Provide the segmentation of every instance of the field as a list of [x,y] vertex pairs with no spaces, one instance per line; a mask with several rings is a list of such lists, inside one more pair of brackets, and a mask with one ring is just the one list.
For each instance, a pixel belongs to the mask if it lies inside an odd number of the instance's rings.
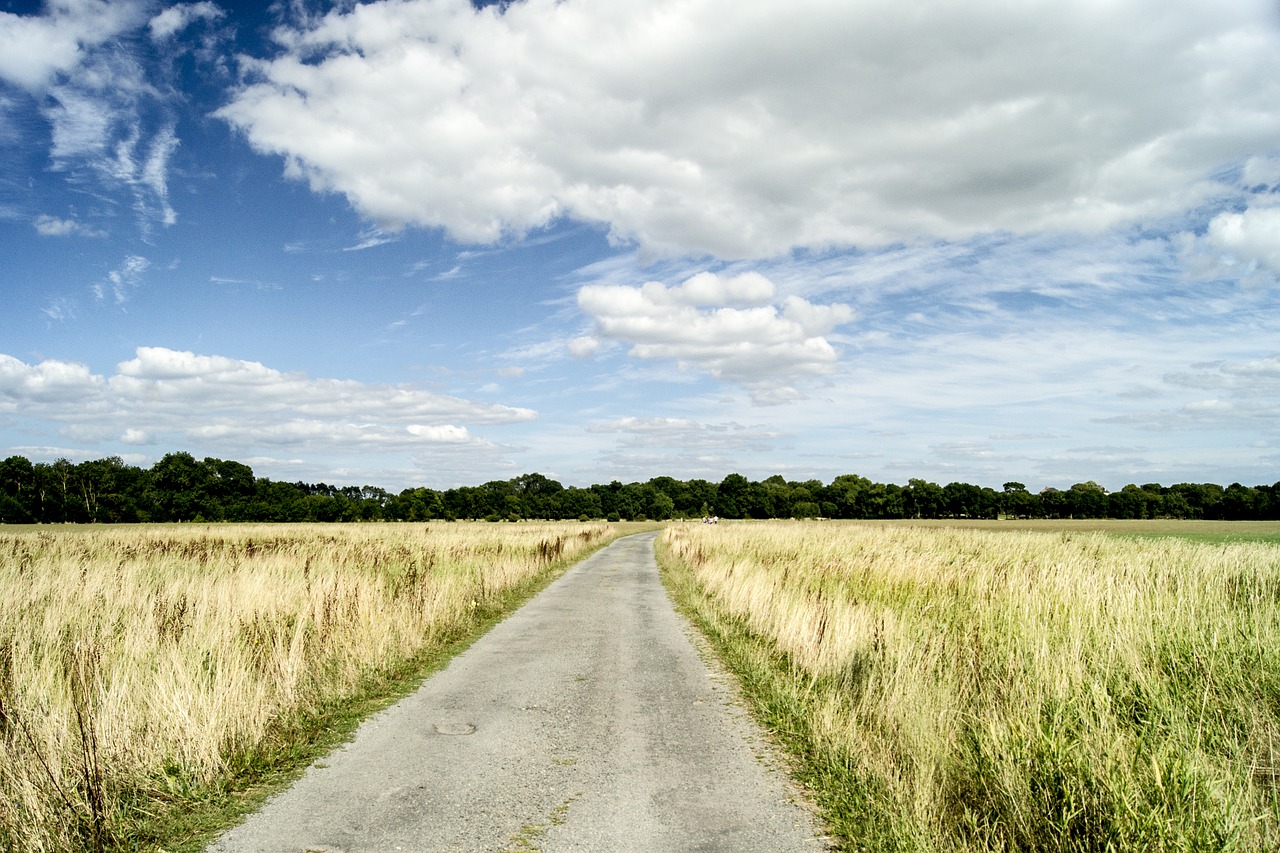
[[1267,542],[1280,544],[1280,521],[1233,521],[1166,519],[1135,520],[1127,519],[941,519],[937,520],[892,520],[874,522],[879,525],[927,528],[972,529],[1011,532],[1036,531],[1054,533],[1105,533],[1117,536],[1155,538],[1173,537],[1188,540],[1206,542]]
[[672,593],[737,672],[757,713],[776,733],[845,849],[924,851],[1269,851],[1280,849],[1280,553],[1276,525],[1257,527],[1193,525],[1062,523],[1030,529],[1017,523],[955,524],[781,522],[671,526],[663,536],[659,554]]
[[448,524],[431,525],[269,525],[0,528],[0,804],[0,851],[192,849],[214,823],[250,803],[244,793],[312,758],[317,748],[355,725],[352,719],[414,684],[442,655],[515,606],[562,569],[624,532],[624,526],[600,524]]

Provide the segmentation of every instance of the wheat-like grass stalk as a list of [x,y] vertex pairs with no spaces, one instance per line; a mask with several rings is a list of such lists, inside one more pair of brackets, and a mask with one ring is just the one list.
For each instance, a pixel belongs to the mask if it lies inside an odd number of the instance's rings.
[[807,750],[837,771],[829,783],[870,813],[854,820],[859,832],[908,849],[1121,850],[1280,849],[1276,751],[1280,721],[1280,548],[1269,544],[1208,545],[1174,539],[1137,540],[1084,532],[1011,532],[866,524],[777,523],[670,527],[664,537],[671,556],[691,571],[714,614],[775,651],[755,664],[789,674]]
[[582,554],[613,535],[605,524],[212,526],[28,529],[0,532],[0,775],[0,849],[20,851],[105,849],[127,835],[138,808],[152,808],[219,784],[243,754],[256,749],[286,721],[353,694],[371,674],[390,669],[468,630],[502,594]]

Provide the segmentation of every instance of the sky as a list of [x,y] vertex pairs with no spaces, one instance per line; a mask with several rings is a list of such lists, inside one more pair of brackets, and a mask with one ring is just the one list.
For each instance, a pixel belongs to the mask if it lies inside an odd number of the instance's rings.
[[239,3],[142,0],[0,1],[0,455],[75,462],[112,456],[146,467],[170,451],[241,461],[270,479],[390,488],[471,486],[537,471],[566,485],[743,476],[829,481],[839,475],[1063,488],[1091,479],[1114,491],[1127,483],[1280,482],[1280,4],[1267,0],[532,0],[479,6],[464,0]]

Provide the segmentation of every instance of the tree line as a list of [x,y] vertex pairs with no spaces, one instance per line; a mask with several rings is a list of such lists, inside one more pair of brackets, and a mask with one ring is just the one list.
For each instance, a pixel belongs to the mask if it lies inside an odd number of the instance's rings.
[[858,519],[929,518],[1173,518],[1245,520],[1280,519],[1280,484],[1251,486],[1182,483],[1167,487],[1158,484],[1130,485],[1112,493],[1093,481],[1032,492],[1019,482],[1006,482],[1001,490],[956,482],[944,485],[913,478],[905,485],[878,483],[854,474],[841,475],[826,484],[818,480],[789,481],[778,475],[756,482],[734,472],[719,482],[658,477],[642,482],[567,487],[538,473],[524,474],[511,479],[441,490],[418,486],[393,494],[381,488],[279,481],[258,477],[242,462],[169,453],[147,469],[126,464],[118,457],[74,463],[64,459],[45,464],[14,455],[0,462],[0,523],[99,523],[213,521],[289,522],[568,519],[653,520],[715,516],[728,519],[813,518]]

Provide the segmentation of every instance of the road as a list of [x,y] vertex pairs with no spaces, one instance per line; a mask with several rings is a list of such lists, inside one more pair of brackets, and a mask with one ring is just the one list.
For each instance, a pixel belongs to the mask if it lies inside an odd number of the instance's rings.
[[300,780],[206,850],[210,853],[359,853],[367,851],[662,851],[819,851],[827,848],[791,783],[736,699],[731,681],[702,659],[693,630],[674,610],[659,580],[653,549],[654,532],[623,538],[577,565],[398,704],[363,723],[353,740],[310,768]]

